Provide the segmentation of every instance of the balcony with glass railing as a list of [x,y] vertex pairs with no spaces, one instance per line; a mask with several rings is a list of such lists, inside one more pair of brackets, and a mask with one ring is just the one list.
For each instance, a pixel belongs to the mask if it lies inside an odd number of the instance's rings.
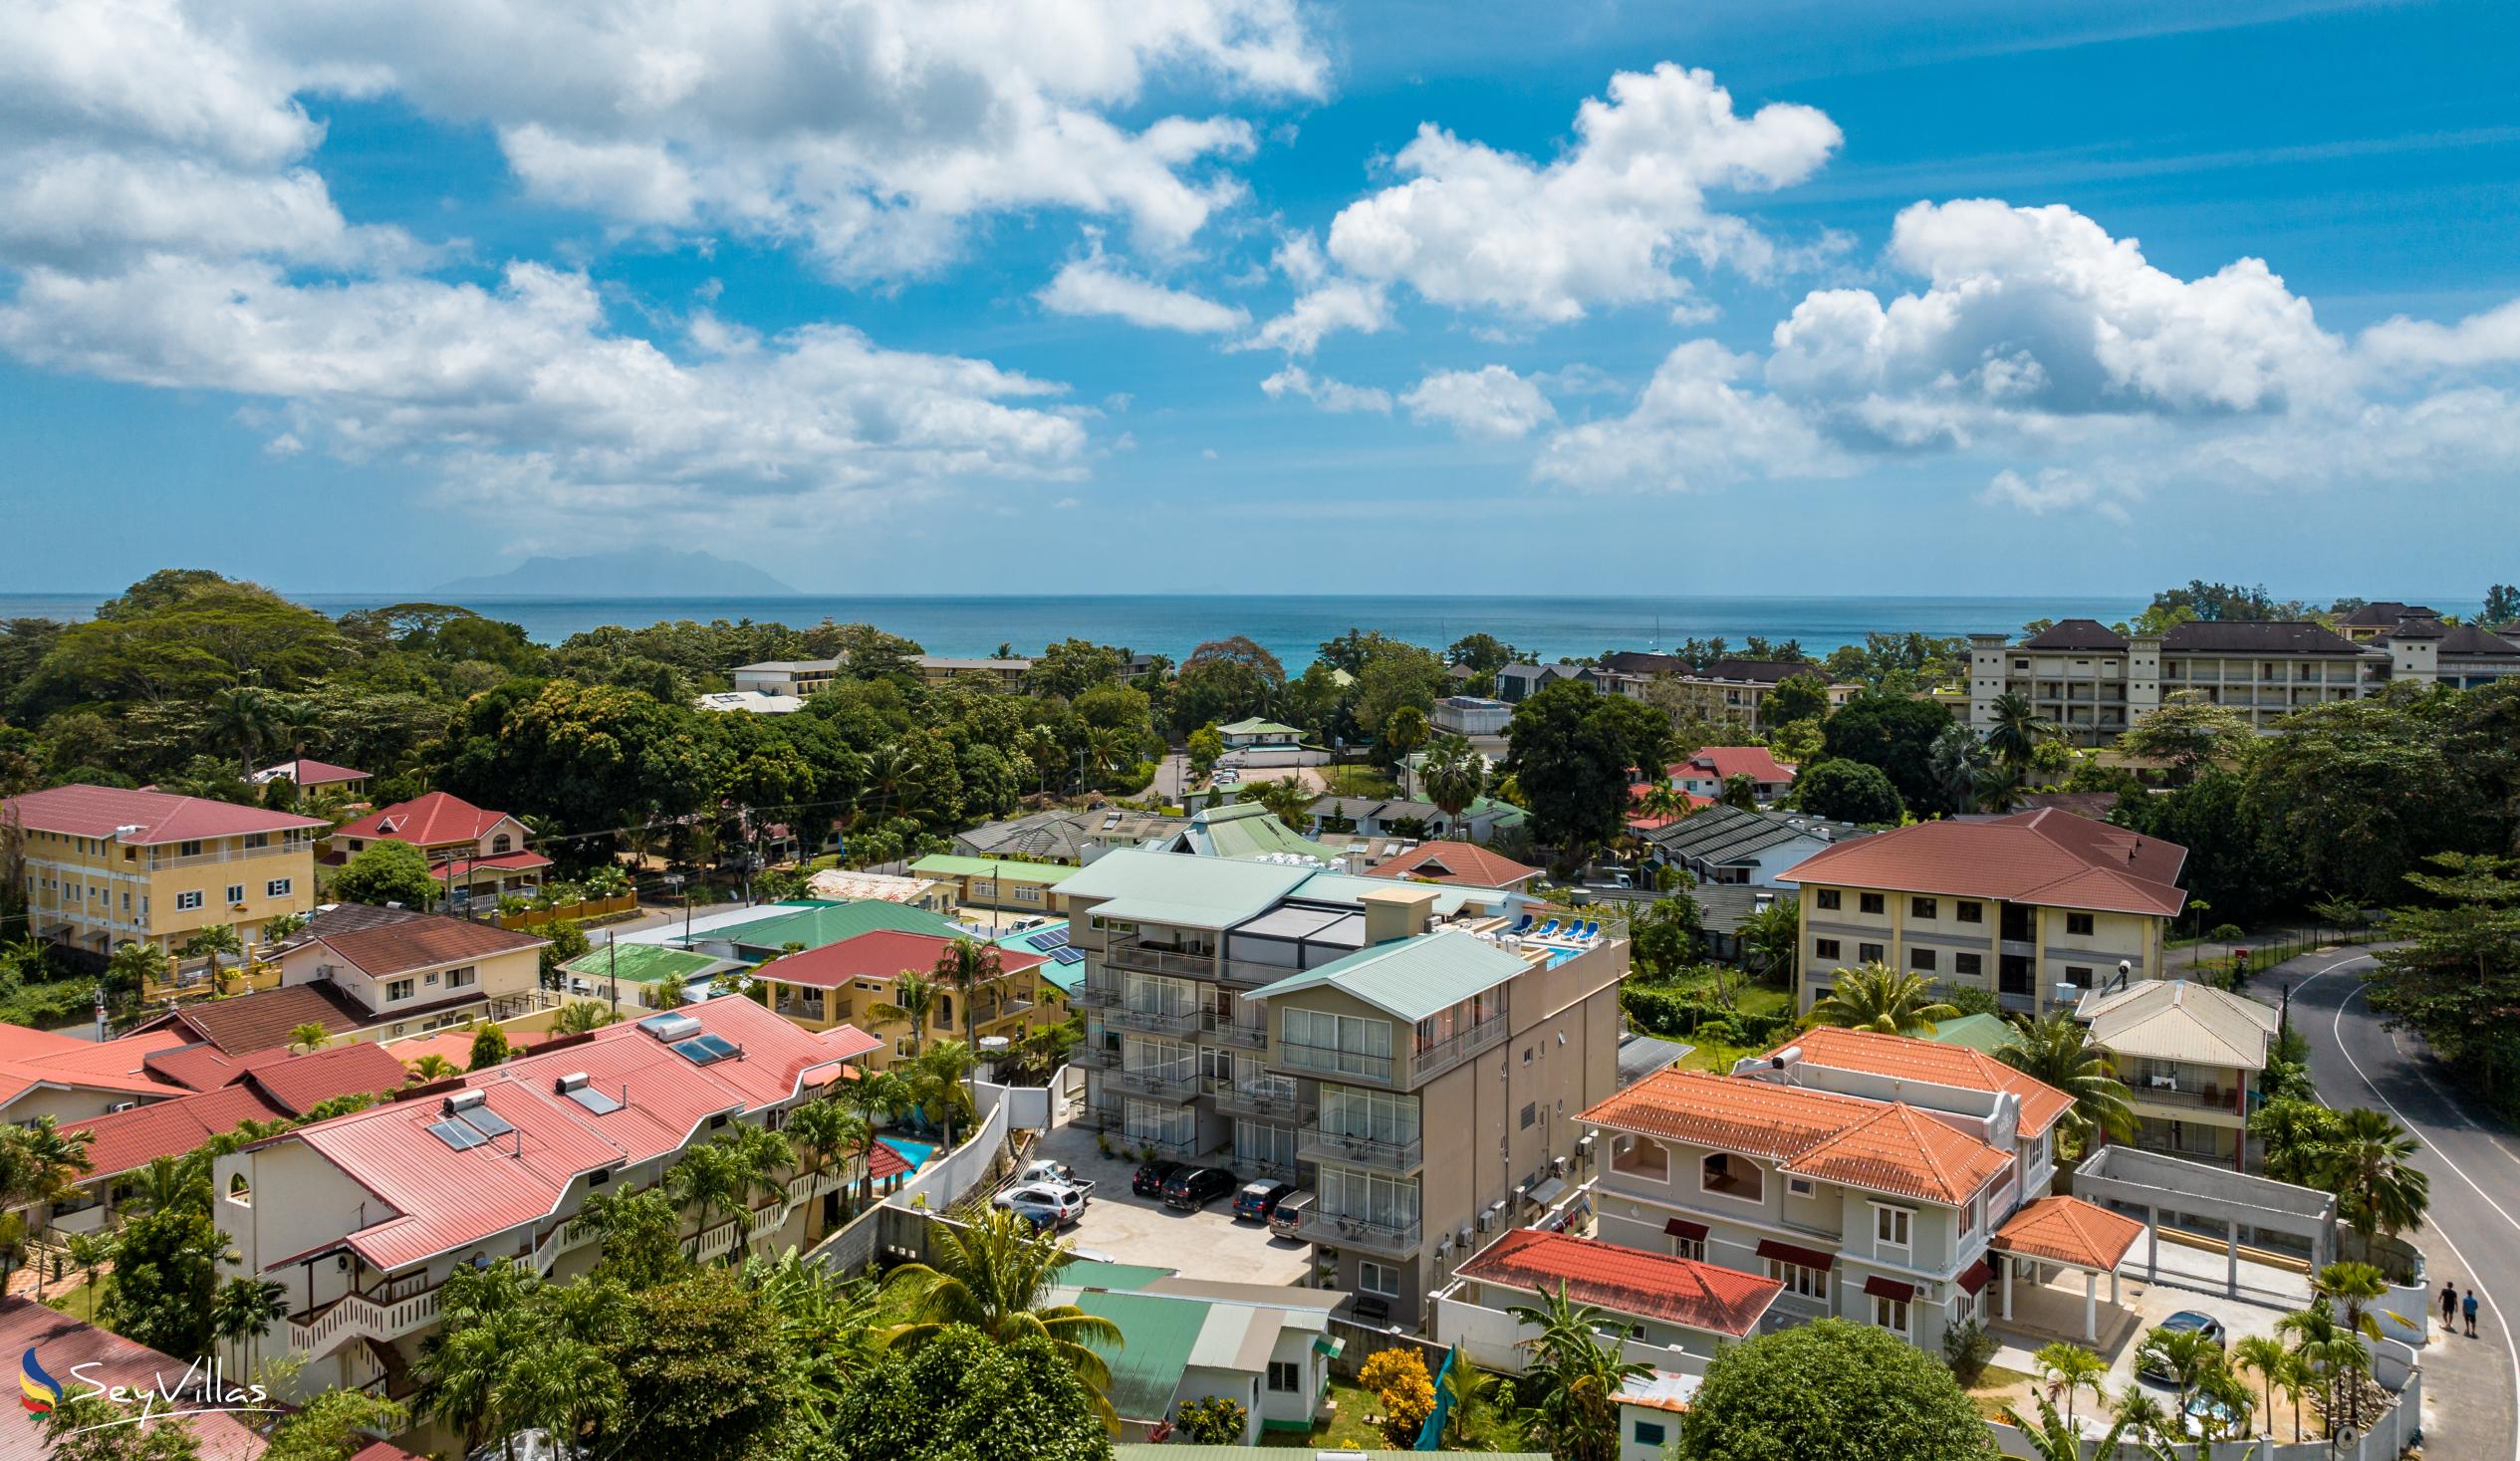
[[1202,1014],[1199,1027],[1200,1035],[1209,1042],[1253,1050],[1264,1050],[1268,1043],[1268,1029],[1265,1021],[1236,1019],[1210,1010]]
[[1211,980],[1217,977],[1217,959],[1213,953],[1188,952],[1175,948],[1144,944],[1135,935],[1113,935],[1107,938],[1102,961],[1110,968]]
[[1220,1113],[1293,1124],[1312,1115],[1313,1105],[1302,1099],[1297,1082],[1280,1078],[1238,1082],[1216,1081],[1209,1089],[1216,1108]]
[[1297,1149],[1300,1159],[1367,1166],[1402,1175],[1415,1170],[1422,1164],[1422,1139],[1413,1138],[1404,1140],[1357,1134],[1310,1124],[1299,1131]]
[[1387,1083],[1391,1082],[1394,1066],[1392,1058],[1279,1039],[1276,1046],[1275,1064],[1309,1073]]
[[1442,1040],[1423,1046],[1416,1052],[1412,1065],[1412,1082],[1422,1082],[1501,1042],[1507,1033],[1508,1019],[1501,1013]]
[[1397,1255],[1412,1254],[1419,1246],[1422,1229],[1417,1221],[1379,1220],[1321,1211],[1318,1202],[1300,1215],[1296,1235],[1300,1240]]
[[1197,1094],[1199,1081],[1195,1066],[1187,1062],[1163,1065],[1123,1066],[1107,1072],[1103,1084],[1108,1088],[1131,1094],[1173,1100],[1187,1099]]

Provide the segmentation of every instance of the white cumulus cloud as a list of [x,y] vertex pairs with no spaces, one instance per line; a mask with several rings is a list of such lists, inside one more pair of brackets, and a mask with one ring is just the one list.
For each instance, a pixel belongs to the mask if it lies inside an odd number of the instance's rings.
[[1588,489],[1700,490],[1752,477],[1799,478],[1841,475],[1853,469],[1849,458],[1835,449],[1788,403],[1743,382],[1756,374],[1757,362],[1704,340],[1681,343],[1665,358],[1628,415],[1580,424],[1553,433],[1544,443],[1533,473],[1542,480]]
[[2064,468],[2048,467],[2029,477],[2009,468],[1998,471],[1978,498],[1983,504],[2016,508],[2037,516],[2084,509],[2122,525],[2133,522],[2127,505],[2138,495],[2126,488],[2103,484]]
[[1444,370],[1431,372],[1400,398],[1414,419],[1444,423],[1463,437],[1488,440],[1519,439],[1556,416],[1555,408],[1536,384],[1503,365],[1491,365],[1475,370]]
[[1218,334],[1239,330],[1250,322],[1247,312],[1183,291],[1171,289],[1130,273],[1097,257],[1069,262],[1036,297],[1048,309],[1063,315],[1116,317],[1144,328],[1171,330],[1197,334]]
[[1392,399],[1388,392],[1380,388],[1358,386],[1327,377],[1316,376],[1302,367],[1290,365],[1262,380],[1261,389],[1274,400],[1292,395],[1307,399],[1324,410],[1336,413],[1365,412],[1386,414],[1392,409]]
[[1265,322],[1239,348],[1280,350],[1291,356],[1311,356],[1326,337],[1345,331],[1374,335],[1390,326],[1391,315],[1387,299],[1380,287],[1348,280],[1330,280],[1304,291],[1286,312]]

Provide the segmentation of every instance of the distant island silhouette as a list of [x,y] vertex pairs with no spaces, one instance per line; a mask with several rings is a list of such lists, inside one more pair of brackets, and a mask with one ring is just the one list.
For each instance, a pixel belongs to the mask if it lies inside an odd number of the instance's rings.
[[755,567],[702,552],[644,549],[557,558],[536,556],[505,573],[456,579],[433,589],[433,594],[534,597],[676,598],[735,596],[793,596],[799,592]]

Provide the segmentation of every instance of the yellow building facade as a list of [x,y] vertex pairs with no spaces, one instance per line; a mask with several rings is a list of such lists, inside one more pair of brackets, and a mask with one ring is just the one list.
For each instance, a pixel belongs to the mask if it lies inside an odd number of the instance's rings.
[[173,955],[203,927],[231,925],[248,948],[265,941],[274,918],[308,914],[316,906],[315,836],[330,825],[320,820],[194,798],[100,787],[63,787],[0,802],[0,823],[14,821],[22,832],[30,921],[37,938],[100,955],[126,943],[146,944]]

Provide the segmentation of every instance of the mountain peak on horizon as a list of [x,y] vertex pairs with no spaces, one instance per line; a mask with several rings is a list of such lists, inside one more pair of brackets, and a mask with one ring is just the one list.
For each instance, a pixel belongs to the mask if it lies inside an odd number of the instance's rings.
[[598,595],[611,598],[679,598],[747,595],[792,596],[799,592],[754,566],[701,552],[643,548],[566,557],[533,557],[505,573],[454,579],[431,592],[441,595],[472,594],[571,597]]

